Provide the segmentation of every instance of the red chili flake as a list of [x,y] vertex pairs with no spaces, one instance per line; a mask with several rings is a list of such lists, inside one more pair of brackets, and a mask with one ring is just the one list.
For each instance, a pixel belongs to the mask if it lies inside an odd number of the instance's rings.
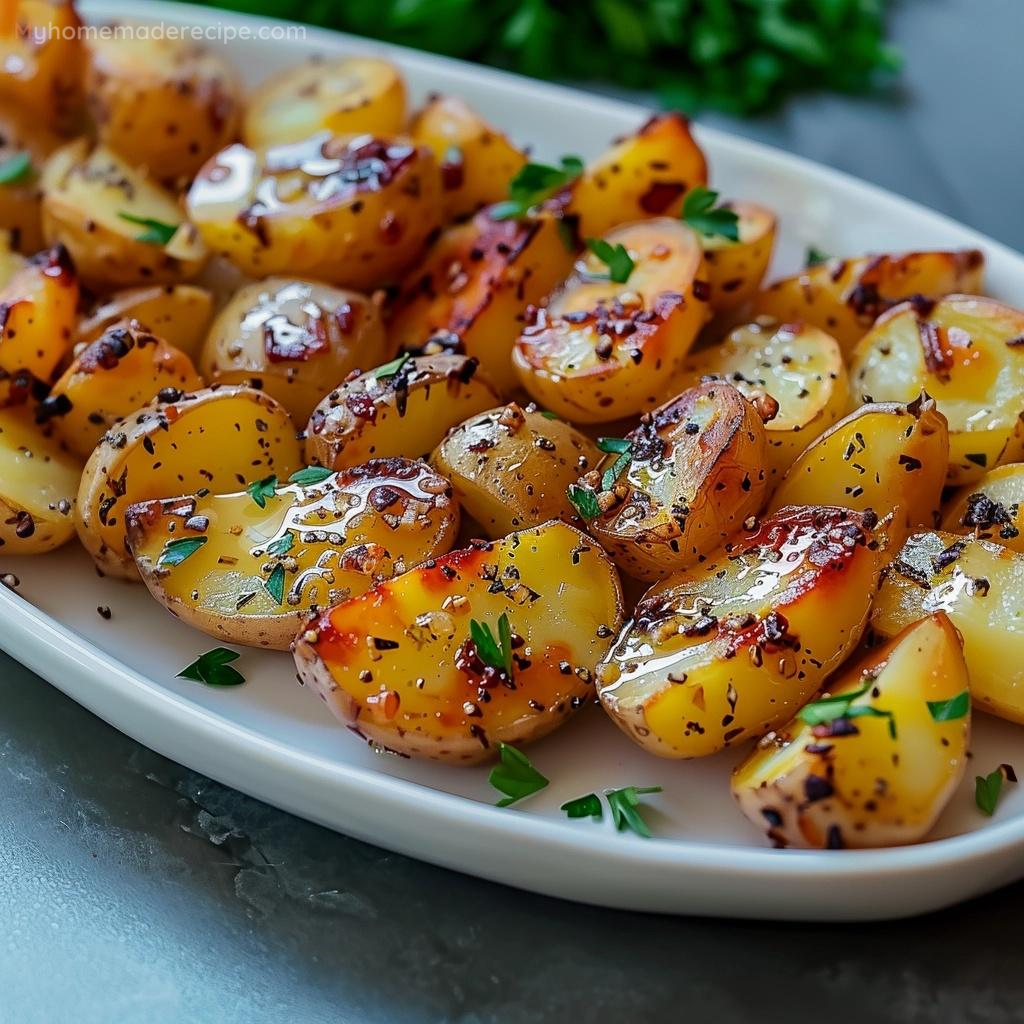
[[686,192],[688,186],[683,182],[676,182],[662,181],[652,183],[639,199],[639,205],[646,213],[654,215],[664,213],[674,201]]

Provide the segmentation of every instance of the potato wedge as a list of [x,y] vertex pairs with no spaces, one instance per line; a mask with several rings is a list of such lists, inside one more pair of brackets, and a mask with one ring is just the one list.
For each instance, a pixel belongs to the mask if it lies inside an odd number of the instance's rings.
[[55,549],[73,537],[75,532],[73,511],[81,473],[80,463],[39,430],[26,407],[0,409],[0,554],[40,554]]
[[577,509],[589,520],[589,528],[622,570],[639,579],[655,580],[702,560],[762,508],[767,494],[766,443],[762,419],[755,407],[727,383],[711,382],[694,387],[641,419],[641,424],[613,448],[601,464],[581,478],[572,496]]
[[707,279],[710,287],[710,305],[716,312],[732,310],[746,304],[756,295],[767,272],[772,255],[777,228],[777,219],[770,209],[748,201],[731,201],[721,205],[737,214],[739,239],[735,242],[722,235],[700,236],[705,258]]
[[864,401],[909,401],[925,389],[948,420],[950,444],[948,484],[963,485],[979,479],[987,469],[1024,459],[1024,313],[988,298],[954,295],[933,303],[921,300],[903,304],[884,315],[854,351],[850,365],[851,390]]
[[481,525],[487,536],[497,539],[517,529],[536,526],[553,518],[581,524],[577,511],[567,497],[567,490],[581,474],[599,463],[602,455],[592,440],[570,425],[530,406],[524,409],[514,402],[472,417],[449,431],[431,456],[431,464],[452,483],[462,507]]
[[[593,694],[593,673],[621,619],[621,592],[615,568],[595,543],[565,523],[553,521],[500,540],[453,552],[320,614],[296,641],[294,653],[300,679],[312,687],[351,731],[371,743],[404,754],[469,765],[494,756],[500,742],[519,745],[546,735]],[[470,634],[485,626],[496,643],[491,653]]]
[[821,849],[883,847],[913,843],[925,838],[966,772],[970,731],[970,708],[967,668],[957,633],[946,614],[939,612],[909,625],[881,649],[869,652],[827,685],[827,698],[808,707],[803,714],[826,721],[808,722],[797,718],[765,736],[732,777],[732,791],[742,811],[776,846]]
[[500,403],[500,399],[484,375],[477,372],[477,360],[456,354],[425,357],[404,356],[374,370],[352,377],[324,398],[311,415],[306,433],[306,458],[310,463],[336,469],[357,465],[370,459],[397,456],[416,458],[429,454],[453,426]]
[[256,490],[262,506],[247,492],[162,499],[131,505],[126,511],[128,545],[144,582],[161,605],[189,624],[225,642],[286,650],[309,614],[365,592],[369,587],[450,550],[458,532],[459,513],[450,484],[423,464],[402,459],[375,460],[307,485],[292,484]]
[[321,399],[357,368],[378,366],[393,354],[387,343],[378,307],[363,295],[314,282],[282,277],[251,284],[238,291],[217,317],[204,344],[199,367],[208,379],[233,383],[248,382],[279,400],[297,423],[306,422]]
[[294,425],[283,408],[269,396],[247,387],[224,385],[153,402],[116,424],[104,435],[86,463],[78,493],[75,523],[81,542],[104,574],[126,579],[137,578],[138,572],[127,545],[125,513],[128,507],[150,499],[207,489],[215,493],[228,493],[254,479],[275,475],[284,479],[303,464]]
[[788,508],[761,522],[702,566],[670,577],[648,591],[597,671],[598,689],[602,705],[621,729],[648,752],[667,758],[688,758],[708,755],[782,725],[812,696],[857,643],[865,627],[883,556],[875,515],[834,508]]
[[991,470],[974,483],[963,488],[955,494],[947,507],[941,525],[943,530],[954,533],[963,533],[1006,546],[1024,555],[1024,463],[1014,463]]
[[591,252],[580,258],[573,273],[550,298],[546,307],[533,311],[514,346],[512,361],[521,383],[538,403],[575,422],[606,422],[656,407],[710,313],[704,264],[698,235],[680,221],[659,218],[623,225],[608,233],[604,241],[612,247],[624,246],[634,263],[625,284],[609,279],[609,268]]
[[1024,724],[1024,555],[984,540],[939,532],[913,534],[906,542],[895,561],[885,569],[872,612],[871,629],[879,637],[890,638],[921,617],[941,611],[946,613],[962,636],[975,707],[1005,719]]
[[18,161],[24,162],[24,169],[19,173],[13,173],[13,179],[0,185],[0,229],[10,232],[11,247],[31,256],[43,248],[41,201],[42,196],[39,184],[39,173],[50,153],[60,145],[61,139],[44,126],[9,105],[2,105],[0,109],[0,163],[8,168],[16,167]]
[[914,296],[936,299],[954,292],[980,293],[983,289],[984,257],[980,250],[960,250],[869,256],[852,259],[833,259],[771,284],[760,293],[754,304],[754,313],[772,316],[781,322],[803,321],[814,325],[832,334],[847,355],[881,315],[895,305]]

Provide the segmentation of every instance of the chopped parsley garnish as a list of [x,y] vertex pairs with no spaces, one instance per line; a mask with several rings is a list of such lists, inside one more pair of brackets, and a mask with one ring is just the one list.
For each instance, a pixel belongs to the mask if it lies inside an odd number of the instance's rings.
[[645,838],[651,838],[650,830],[639,809],[640,795],[663,792],[661,786],[646,787],[631,787],[609,791],[605,795],[608,802],[613,822],[618,831],[630,830]]
[[588,817],[599,819],[603,819],[603,811],[600,799],[595,793],[591,793],[571,800],[562,805],[560,809],[570,818],[579,818]]
[[812,246],[808,246],[806,250],[805,259],[805,268],[811,268],[820,265],[829,261],[831,258],[829,254]]
[[268,593],[275,602],[279,605],[284,604],[285,570],[283,563],[278,563],[274,567],[264,585]]
[[545,418],[551,420],[559,420],[560,418],[557,413],[547,410],[542,410],[540,414]]
[[219,646],[203,654],[195,661],[180,671],[177,676],[215,686],[236,686],[245,682],[244,676],[228,663],[235,661],[240,657],[240,653]]
[[271,555],[283,555],[289,552],[294,545],[295,536],[290,530],[282,536],[278,538],[269,544],[266,549],[267,553]]
[[739,242],[739,217],[734,211],[723,206],[715,207],[719,194],[702,186],[696,186],[687,192],[683,202],[682,219],[703,236],[720,236],[734,242]]
[[171,540],[166,543],[157,562],[157,566],[177,566],[183,562],[206,544],[209,538],[204,536],[187,537]]
[[255,481],[247,485],[246,490],[249,495],[257,506],[262,509],[266,507],[266,503],[267,499],[275,495],[278,484],[278,480],[275,474],[261,480]]
[[894,715],[891,711],[879,709],[869,705],[854,705],[854,701],[870,691],[874,685],[874,679],[869,679],[862,687],[850,693],[830,696],[809,704],[800,710],[798,717],[804,722],[810,725],[828,724],[838,719],[850,719],[858,717],[883,717],[887,719],[890,736],[895,739],[897,734]]
[[596,444],[599,450],[606,453],[622,453],[631,451],[632,443],[630,440],[610,437],[598,437]]
[[163,246],[167,245],[178,230],[179,225],[171,224],[150,218],[136,216],[120,210],[117,215],[127,222],[141,226],[145,228],[143,232],[135,236],[136,241]]
[[396,376],[412,357],[410,353],[405,353],[371,372],[377,380],[387,379]]
[[932,718],[936,722],[944,722],[964,718],[968,713],[970,706],[970,695],[968,690],[965,690],[949,700],[939,701],[928,701],[927,705]]
[[634,268],[634,262],[626,248],[620,243],[613,245],[602,239],[591,238],[586,240],[586,246],[599,259],[608,266],[608,279],[615,283],[623,284],[627,282]]
[[498,746],[500,761],[499,765],[493,768],[489,776],[490,785],[505,795],[497,802],[497,806],[504,807],[540,791],[549,784],[549,780],[538,771],[524,754],[516,748],[501,741]]
[[0,183],[5,185],[22,183],[30,177],[32,169],[32,163],[31,154],[26,151],[21,151],[0,163]]
[[975,800],[978,807],[984,814],[991,817],[994,813],[1001,794],[1004,781],[1016,782],[1017,778],[1014,769],[1009,764],[1002,764],[986,776],[976,776]]
[[294,473],[289,478],[289,482],[302,486],[308,486],[317,484],[324,481],[333,475],[334,471],[325,467],[315,466],[308,466]]
[[632,442],[626,439],[600,437],[597,441],[597,448],[606,453],[618,453],[618,457],[602,475],[601,484],[602,491],[608,491],[612,489],[619,478],[629,465],[632,459]]
[[596,518],[601,512],[597,497],[592,490],[577,484],[571,484],[567,490],[567,496],[581,517],[586,520]]
[[474,619],[470,619],[470,635],[478,655],[485,665],[504,671],[510,676],[512,672],[512,651],[511,628],[507,615],[503,612],[498,620],[498,637],[495,637],[489,625]]
[[584,164],[578,156],[563,156],[558,167],[532,162],[523,166],[509,184],[509,199],[491,206],[490,215],[493,220],[519,219],[527,215],[531,208],[541,203],[581,174]]

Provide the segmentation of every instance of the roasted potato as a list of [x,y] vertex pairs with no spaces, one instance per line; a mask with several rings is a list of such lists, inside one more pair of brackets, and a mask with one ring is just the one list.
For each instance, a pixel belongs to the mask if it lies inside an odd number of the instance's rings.
[[615,568],[595,543],[565,523],[553,521],[497,541],[453,552],[320,614],[297,639],[294,651],[300,679],[311,686],[350,730],[371,743],[404,754],[470,765],[495,755],[499,743],[520,744],[545,736],[593,694],[593,671],[621,621],[621,592]]
[[416,458],[431,453],[451,427],[500,403],[499,397],[484,375],[477,372],[477,360],[463,356],[447,355],[414,358],[406,355],[374,370],[350,378],[324,398],[311,415],[306,432],[306,455],[308,462],[334,469],[357,465],[370,459],[397,456]]
[[0,408],[0,554],[39,554],[55,549],[75,535],[73,511],[82,466],[53,440],[45,436],[34,423],[29,408]]
[[732,790],[743,812],[777,846],[829,849],[881,847],[912,843],[924,838],[953,794],[966,770],[970,729],[970,706],[967,668],[957,633],[946,614],[939,612],[909,625],[883,648],[870,652],[827,685],[827,695],[777,731],[770,732],[732,776]]
[[378,308],[361,294],[310,281],[284,277],[272,278],[241,288],[217,317],[203,346],[200,367],[207,379],[232,383],[251,383],[279,400],[298,424],[307,421],[319,401],[354,369],[378,366],[393,354],[387,343]]
[[942,529],[954,533],[969,533],[979,538],[1003,545],[1024,555],[1024,463],[1013,463],[989,471],[973,484],[964,487],[952,497],[942,520]]
[[406,111],[406,91],[401,72],[393,63],[379,58],[352,56],[325,60],[319,57],[297,66],[290,66],[272,76],[254,91],[249,98],[243,123],[243,140],[252,148],[261,148],[299,142],[324,129],[334,135],[352,134],[396,135],[403,131]]
[[890,638],[921,617],[940,611],[946,613],[962,636],[974,706],[1005,719],[1024,724],[1024,555],[984,540],[947,533],[925,532],[909,537],[894,562],[885,569],[872,612],[871,631],[879,637]]
[[224,385],[153,402],[113,426],[101,439],[86,464],[78,492],[75,523],[80,540],[102,573],[131,580],[139,575],[126,543],[126,511],[129,506],[154,498],[194,493],[202,489],[227,494],[255,479],[276,475],[282,480],[302,465],[296,430],[284,409],[272,397],[247,387]]
[[908,402],[925,389],[948,420],[950,444],[948,483],[962,486],[980,478],[987,469],[1024,459],[1024,313],[989,298],[952,295],[935,303],[919,300],[903,304],[884,315],[854,350],[850,367],[851,390],[860,400]]
[[733,241],[722,235],[700,235],[706,264],[706,274],[710,290],[710,305],[716,312],[735,309],[747,303],[756,295],[767,272],[773,250],[777,227],[776,217],[769,209],[748,201],[733,201],[722,204],[724,208],[731,209],[738,217],[738,241]]
[[877,318],[893,306],[915,296],[936,299],[953,292],[982,292],[985,256],[978,250],[916,252],[900,255],[867,256],[853,259],[835,259],[807,268],[801,273],[775,282],[761,292],[754,304],[754,313],[770,315],[781,322],[802,321],[819,327],[835,337],[846,355],[872,326]]
[[570,270],[574,259],[560,236],[558,220],[548,214],[522,221],[494,221],[485,210],[468,223],[449,228],[405,280],[392,309],[388,333],[394,347],[427,353],[455,349],[479,360],[489,378],[503,393],[512,390],[517,382],[509,359],[513,343],[521,330],[526,306],[541,303]]
[[39,175],[47,157],[60,143],[60,139],[43,125],[8,105],[1,105],[0,110],[0,167],[5,168],[4,181],[0,186],[0,229],[10,233],[11,248],[30,255],[42,249],[43,245]]
[[579,517],[566,492],[580,474],[597,465],[602,455],[592,440],[568,424],[530,406],[524,409],[514,402],[470,418],[447,433],[430,458],[437,471],[451,481],[462,507],[482,526],[488,537],[499,538],[513,531],[555,519],[579,523]]
[[655,580],[702,560],[762,508],[767,493],[766,448],[765,432],[759,411],[728,383],[709,382],[691,389],[644,417],[623,442],[610,447],[604,462],[583,476],[572,494],[576,507],[589,521],[589,528],[622,570],[639,579]]
[[620,226],[606,235],[605,244],[626,249],[633,265],[624,284],[612,280],[609,268],[592,251],[580,258],[573,273],[550,298],[545,308],[534,309],[513,349],[513,363],[523,386],[540,404],[575,422],[606,422],[656,407],[699,331],[710,315],[704,262],[697,234],[678,220],[658,218]]
[[130,506],[126,511],[128,544],[144,582],[158,601],[186,623],[226,642],[286,650],[308,614],[364,592],[372,585],[452,549],[460,518],[449,484],[423,464],[402,459],[371,460],[306,486],[256,480],[251,492],[153,500]]
[[365,135],[337,137],[323,131],[301,142],[255,151],[236,143],[210,159],[193,182],[187,198],[188,213],[207,245],[253,277],[283,274],[314,278],[364,291],[396,280],[419,256],[441,221],[441,180],[433,155],[427,148]]
[[873,514],[823,507],[788,508],[756,525],[702,566],[671,577],[649,589],[596,673],[601,703],[619,727],[647,751],[664,757],[685,758],[707,755],[782,725],[812,696],[857,643],[865,627],[882,560],[882,545]]

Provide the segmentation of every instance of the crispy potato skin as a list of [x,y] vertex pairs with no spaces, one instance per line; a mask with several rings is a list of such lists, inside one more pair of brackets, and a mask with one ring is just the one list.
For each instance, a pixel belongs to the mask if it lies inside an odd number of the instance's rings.
[[875,517],[838,508],[786,508],[726,545],[718,557],[655,585],[648,591],[597,671],[600,701],[617,725],[648,752],[673,759],[705,756],[782,725],[802,706],[855,646],[864,630],[883,557]]
[[967,534],[1005,546],[1024,555],[1024,463],[1012,463],[990,471],[974,483],[964,487],[953,496],[945,511],[941,526],[944,531]]
[[251,382],[281,402],[296,422],[306,422],[323,396],[359,367],[368,368],[384,363],[391,355],[377,307],[362,294],[295,278],[272,278],[241,288],[215,319],[203,348],[200,365],[207,379],[235,383]]
[[[150,499],[207,489],[215,493],[228,493],[252,480],[274,474],[283,480],[303,464],[295,428],[284,409],[270,397],[247,387],[223,385],[176,397],[174,401],[155,401],[114,425],[102,438],[85,465],[78,493],[75,524],[81,542],[104,574],[126,579],[137,579],[138,572],[127,546],[125,514],[128,507]],[[230,437],[230,443],[216,443]]]
[[581,521],[565,492],[581,473],[597,465],[602,456],[593,441],[567,423],[553,419],[531,406],[524,410],[515,402],[470,418],[451,430],[433,453],[430,463],[452,483],[462,507],[482,526],[487,536],[497,539],[513,531],[555,519],[581,525]]
[[0,548],[3,554],[41,554],[57,548],[74,536],[75,528],[73,513],[81,469],[80,463],[40,430],[26,407],[0,409]]
[[908,401],[925,389],[949,422],[950,451],[947,483],[960,486],[979,479],[987,469],[1024,459],[1024,337],[1024,313],[989,298],[953,294],[935,303],[920,300],[899,305],[883,316],[855,349],[850,366],[851,389],[855,397],[871,396],[874,401]]
[[[370,586],[451,549],[458,531],[459,511],[448,482],[421,463],[387,458],[345,470],[311,486],[283,485],[260,507],[247,492],[155,500],[130,506],[126,512],[128,544],[142,578],[155,598],[178,618],[222,641],[286,651],[309,613],[365,592]],[[167,543],[181,537],[205,538],[203,546],[178,565],[159,564]],[[280,603],[270,589],[273,573],[283,573]]]
[[416,458],[431,453],[451,427],[500,403],[499,396],[483,374],[477,372],[477,361],[463,355],[409,357],[394,374],[377,378],[375,370],[352,377],[323,399],[311,415],[306,432],[306,456],[308,462],[336,469],[354,466],[371,459],[398,456]]
[[690,390],[642,418],[640,426],[627,435],[632,444],[629,462],[613,482],[603,478],[620,456],[611,452],[597,468],[581,478],[580,485],[595,494],[601,513],[588,526],[622,570],[639,579],[656,580],[703,559],[740,528],[744,520],[760,511],[767,494],[766,449],[765,431],[759,413],[732,386],[721,382],[708,382]]
[[30,169],[23,179],[0,186],[0,230],[10,231],[12,247],[30,256],[43,248],[39,172],[50,153],[60,145],[60,138],[42,124],[10,105],[5,103],[0,109],[0,162],[6,162],[21,153],[28,153],[31,159]]
[[924,532],[909,537],[895,560],[885,570],[872,611],[871,630],[877,637],[890,638],[921,617],[940,611],[946,613],[961,635],[970,678],[971,695],[975,708],[1024,725],[1024,556],[988,541],[941,532]]
[[[615,568],[596,544],[568,525],[555,521],[498,540],[451,553],[320,614],[296,640],[294,655],[300,679],[311,686],[349,729],[369,742],[407,755],[471,765],[494,756],[499,741],[518,745],[545,736],[593,694],[593,672],[621,618],[621,593]],[[494,630],[502,613],[508,615],[514,652],[512,678],[483,664],[469,634],[472,618]]]
[[940,252],[915,252],[899,255],[886,254],[849,259],[834,259],[773,283],[759,293],[754,305],[754,313],[769,315],[782,322],[803,321],[821,328],[834,336],[847,355],[881,315],[893,306],[914,296],[936,299],[953,292],[981,292],[983,288],[984,256],[978,249]]
[[748,303],[757,293],[766,274],[771,260],[777,229],[777,219],[770,209],[748,201],[734,201],[724,204],[738,215],[739,240],[734,242],[722,236],[701,236],[708,282],[710,286],[710,305],[717,313],[732,310]]
[[590,252],[579,259],[572,274],[551,296],[545,308],[536,309],[515,344],[512,361],[523,387],[541,404],[572,421],[582,423],[607,422],[651,409],[657,404],[710,313],[701,246],[696,233],[677,220],[659,218],[623,225],[608,233],[605,240],[612,246],[624,245],[635,264],[624,285],[609,280],[607,266]]
[[[881,649],[872,651],[826,686],[830,695],[851,694],[871,683],[871,690],[853,701],[854,707],[869,707],[882,714],[810,726],[797,718],[765,737],[732,777],[732,791],[744,813],[775,845],[819,849],[882,847],[913,843],[925,838],[966,772],[971,713],[952,720],[935,721],[928,704],[949,701],[968,690],[968,674],[959,638],[948,617],[942,611],[911,624]],[[890,732],[889,714],[896,734]]]

